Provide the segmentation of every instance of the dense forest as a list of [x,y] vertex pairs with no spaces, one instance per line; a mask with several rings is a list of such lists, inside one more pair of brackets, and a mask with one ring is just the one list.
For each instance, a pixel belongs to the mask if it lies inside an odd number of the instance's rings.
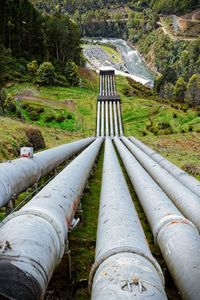
[[[0,4],[1,17],[0,20],[0,82],[1,88],[7,80],[26,80],[35,81],[39,83],[48,84],[53,83],[71,84],[71,74],[76,72],[76,64],[79,64],[81,59],[80,38],[80,31],[78,26],[71,20],[69,16],[56,14],[43,16],[28,0],[2,0]],[[1,104],[3,97],[1,92]],[[78,81],[75,77],[74,82]]]

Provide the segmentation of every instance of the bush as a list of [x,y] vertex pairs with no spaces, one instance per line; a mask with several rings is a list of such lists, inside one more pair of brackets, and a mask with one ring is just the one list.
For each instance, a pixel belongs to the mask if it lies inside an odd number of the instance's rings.
[[39,82],[45,85],[53,85],[55,82],[56,75],[55,72],[53,65],[49,62],[43,62],[39,67],[38,72],[37,70],[37,75],[39,79]]
[[28,137],[28,142],[27,146],[32,147],[35,149],[33,150],[37,150],[46,148],[45,142],[41,132],[38,128],[28,128],[25,133],[26,133],[27,139]]
[[73,86],[77,86],[79,84],[78,69],[77,65],[72,61],[68,61],[66,64],[65,68],[65,72],[66,78],[68,83]]
[[66,77],[63,75],[59,74],[56,76],[57,84],[59,85],[68,86],[68,83]]

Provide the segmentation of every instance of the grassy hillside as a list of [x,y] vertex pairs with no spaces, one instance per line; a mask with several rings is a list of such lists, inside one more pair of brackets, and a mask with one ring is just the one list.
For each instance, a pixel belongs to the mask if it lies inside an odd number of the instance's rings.
[[[19,146],[25,144],[26,140],[24,132],[25,128],[30,125],[39,126],[41,129],[48,147],[65,142],[69,140],[95,134],[96,114],[96,97],[98,93],[98,76],[92,71],[81,69],[79,72],[82,79],[82,87],[41,87],[26,83],[22,84],[15,84],[8,88],[9,93],[15,97],[18,109],[21,113],[23,121],[5,118],[1,118],[0,139],[0,159],[16,156]],[[200,138],[200,111],[182,104],[162,102],[152,91],[128,79],[121,77],[117,77],[116,80],[118,93],[120,94],[122,103],[122,113],[125,136],[133,135],[145,141],[149,144],[181,166],[187,163],[198,163],[199,156],[197,155]]]

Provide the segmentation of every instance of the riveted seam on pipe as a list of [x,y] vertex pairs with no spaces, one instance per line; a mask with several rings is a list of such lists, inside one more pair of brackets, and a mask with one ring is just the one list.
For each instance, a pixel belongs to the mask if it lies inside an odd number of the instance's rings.
[[158,273],[164,286],[165,284],[164,276],[160,267],[156,260],[147,255],[142,251],[139,249],[135,247],[130,247],[122,246],[124,247],[119,247],[112,249],[108,251],[98,258],[98,259],[93,265],[89,275],[89,291],[91,291],[93,279],[96,272],[99,267],[105,260],[114,255],[121,253],[129,253],[136,254],[145,258],[154,266]]

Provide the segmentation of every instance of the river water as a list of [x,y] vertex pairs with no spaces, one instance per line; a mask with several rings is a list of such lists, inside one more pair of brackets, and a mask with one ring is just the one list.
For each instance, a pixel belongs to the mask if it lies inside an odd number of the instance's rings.
[[131,48],[127,43],[126,41],[121,39],[107,38],[101,38],[103,39],[93,40],[93,43],[103,44],[107,44],[115,47],[116,49],[120,54],[124,62],[123,69],[123,70],[121,66],[120,69],[121,70],[127,73],[131,74],[149,81],[151,84],[149,85],[153,85],[154,80],[155,76],[153,72],[151,70],[145,63],[143,59],[136,49]]

